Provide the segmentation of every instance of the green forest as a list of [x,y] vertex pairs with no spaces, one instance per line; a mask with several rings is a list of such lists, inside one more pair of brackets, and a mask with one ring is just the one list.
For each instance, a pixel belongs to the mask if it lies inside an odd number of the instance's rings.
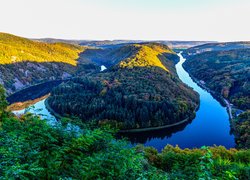
[[0,86],[0,157],[1,161],[0,166],[0,179],[122,179],[191,179],[240,179],[244,180],[250,178],[250,151],[233,149],[228,150],[223,147],[203,147],[200,149],[182,149],[168,145],[160,152],[153,148],[140,145],[133,147],[124,139],[116,139],[114,134],[118,131],[107,125],[97,126],[96,122],[86,124],[76,120],[70,122],[77,122],[81,130],[77,131],[71,131],[67,130],[66,125],[67,119],[62,125],[52,126],[48,124],[38,116],[28,113],[18,117],[6,110],[7,105],[4,89]]
[[232,120],[234,125],[233,129],[234,133],[235,133],[237,146],[240,148],[250,148],[250,136],[249,138],[250,130],[250,110],[248,110],[242,113],[238,116]]
[[[122,129],[128,129],[154,127],[173,124],[188,119],[192,119],[195,114],[195,109],[198,108],[199,102],[198,94],[188,87],[178,79],[174,66],[176,61],[169,58],[169,54],[173,56],[173,52],[169,50],[166,46],[155,44],[144,44],[137,46],[143,47],[139,52],[115,65],[105,72],[93,74],[86,76],[75,78],[68,82],[61,85],[53,90],[48,100],[48,105],[57,113],[63,116],[75,116],[80,118],[84,121],[98,120],[101,122],[111,123]],[[155,60],[150,62],[150,56],[154,56]],[[142,53],[145,49],[151,51]],[[155,53],[150,52],[155,51]]]
[[229,99],[233,104],[242,109],[250,109],[250,98],[249,94],[250,90],[250,49],[234,49],[236,50],[224,51],[215,51],[207,52],[188,57],[186,62],[184,63],[184,67],[189,71],[191,75],[200,80],[203,80],[208,88],[216,92],[224,97]]

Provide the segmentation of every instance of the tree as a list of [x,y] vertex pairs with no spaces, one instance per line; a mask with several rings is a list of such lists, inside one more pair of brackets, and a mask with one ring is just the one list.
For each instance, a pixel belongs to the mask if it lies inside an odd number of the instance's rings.
[[18,118],[10,115],[3,119],[0,131],[0,179],[123,179],[164,179],[159,176],[166,176],[165,172],[159,172],[145,161],[143,154],[130,147],[126,141],[122,140],[118,140],[114,138],[114,131],[106,126],[93,129],[86,124],[82,126],[83,132],[66,131],[65,126],[51,126],[37,116],[28,113]]
[[0,86],[0,118],[2,118],[5,113],[8,103],[7,104],[5,90],[1,84]]

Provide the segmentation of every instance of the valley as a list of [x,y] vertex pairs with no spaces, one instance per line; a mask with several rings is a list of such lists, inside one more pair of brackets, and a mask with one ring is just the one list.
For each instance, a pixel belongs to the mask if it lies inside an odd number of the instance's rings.
[[[180,48],[173,50],[164,44],[155,42],[117,43],[111,42],[92,46],[84,46],[75,61],[75,65],[70,63],[24,60],[8,63],[1,66],[4,76],[0,76],[4,80],[3,84],[7,90],[7,99],[11,104],[7,109],[3,90],[0,86],[0,110],[2,142],[0,153],[8,164],[4,165],[0,172],[12,168],[10,158],[12,154],[8,148],[20,148],[19,144],[24,145],[21,151],[13,151],[20,157],[26,156],[26,152],[33,152],[34,156],[29,154],[22,162],[31,162],[33,167],[44,167],[39,172],[29,166],[22,167],[32,174],[25,174],[19,177],[31,177],[38,176],[44,178],[53,174],[57,177],[74,176],[90,178],[98,177],[100,172],[104,176],[110,176],[103,173],[102,168],[96,165],[101,163],[106,166],[106,159],[114,165],[127,163],[138,164],[143,167],[147,165],[147,170],[139,168],[134,173],[122,166],[122,170],[135,177],[144,172],[143,178],[153,179],[151,173],[158,179],[169,177],[173,179],[177,177],[187,179],[191,177],[198,178],[204,171],[200,170],[205,156],[213,165],[211,173],[213,177],[230,176],[219,168],[230,170],[234,165],[236,176],[242,179],[248,177],[248,167],[249,143],[248,78],[248,50],[237,49],[226,51],[214,51],[187,55],[188,49],[183,52]],[[230,118],[226,107],[223,106],[223,98],[228,100],[228,108],[233,101],[235,105],[232,110],[233,119]],[[94,174],[84,171],[92,166],[94,161],[96,170]],[[65,162],[65,156],[75,157],[73,162]],[[119,167],[112,176],[116,177],[121,174]],[[16,87],[17,83],[17,79],[22,83],[22,87]],[[59,163],[61,168],[55,168],[55,162]],[[72,168],[80,170],[81,174],[76,173]],[[45,155],[47,151],[51,151],[50,155]],[[196,170],[190,174],[190,168]],[[52,165],[54,168],[45,168]],[[88,163],[90,157],[92,162]]]
[[[126,136],[134,143],[150,144],[160,150],[168,143],[184,147],[199,147],[203,144],[211,145],[215,144],[233,147],[232,137],[229,130],[228,119],[231,119],[231,125],[235,135],[237,146],[248,146],[247,128],[243,129],[242,124],[248,127],[249,79],[249,46],[249,42],[219,43],[211,42],[201,45],[202,42],[160,42],[162,43],[138,41],[70,41],[58,40],[60,43],[53,39],[31,40],[7,34],[1,33],[2,49],[6,50],[5,59],[0,66],[2,69],[0,79],[7,90],[8,100],[13,105],[9,108],[18,110],[46,99],[47,105],[54,113],[68,118],[73,116],[79,118],[85,123],[95,120],[100,124],[108,124],[120,129],[121,134]],[[210,141],[190,143],[186,138],[198,132],[195,124],[200,121],[196,119],[204,119],[200,122],[205,128],[202,132],[210,131],[208,126],[214,127],[214,121],[220,120],[225,122],[220,128],[226,131],[217,130],[228,136],[227,142],[219,141],[220,134],[214,136],[217,141],[210,137]],[[211,121],[205,126],[203,107],[202,103],[208,101],[202,99],[206,92],[196,86],[182,68],[182,64],[196,83],[207,90],[222,104],[227,103],[229,117],[225,112],[225,108],[220,105],[212,105],[215,100],[209,96],[208,106],[215,107],[216,117],[205,116]],[[184,43],[189,48],[183,51],[183,56],[188,59],[185,63],[181,54],[177,54],[165,44],[170,44],[177,48],[183,48]],[[34,53],[32,58],[28,52],[29,48],[37,48],[36,52],[43,52],[38,56]],[[9,61],[10,55],[15,52],[17,57],[16,61]],[[49,52],[49,48],[53,54],[47,54],[42,51]],[[150,131],[146,135],[140,133],[145,131]],[[11,46],[12,50],[6,49],[5,46]],[[63,54],[67,47],[68,55]],[[186,129],[192,128],[187,134]],[[240,135],[236,129],[241,129]],[[231,102],[235,105],[232,109]],[[63,56],[67,58],[62,60]]]
[[0,4],[0,139],[0,180],[141,180],[250,180],[250,22],[250,0],[134,0],[22,0],[2,0]]
[[[124,132],[118,136],[124,136],[128,138],[134,145],[140,143],[144,144],[146,146],[150,146],[155,147],[159,152],[164,148],[166,144],[177,145],[182,148],[189,148],[200,147],[204,145],[211,146],[215,144],[218,145],[222,145],[228,148],[234,147],[234,137],[230,133],[229,117],[226,111],[226,108],[221,106],[209,93],[202,89],[192,81],[188,74],[182,67],[182,65],[186,60],[179,54],[180,58],[180,62],[176,66],[176,72],[181,80],[189,86],[199,93],[200,99],[200,106],[197,111],[196,116],[193,120],[191,119],[171,128],[167,128],[156,130],[152,130],[148,132],[140,131],[140,129],[136,129],[140,132]],[[45,119],[56,119],[45,109],[47,109],[43,100],[40,102],[35,104],[35,109],[31,112],[35,113],[37,109],[43,109],[43,112]],[[18,111],[15,113],[22,113],[23,111]],[[41,114],[40,110],[36,113]],[[217,129],[215,132],[215,124]]]

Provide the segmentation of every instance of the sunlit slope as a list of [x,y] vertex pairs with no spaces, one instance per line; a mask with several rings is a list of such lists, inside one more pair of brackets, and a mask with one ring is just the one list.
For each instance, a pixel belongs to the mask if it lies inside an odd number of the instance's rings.
[[135,54],[128,58],[124,60],[123,60],[119,63],[119,67],[124,68],[143,67],[153,67],[153,66],[162,68],[163,69],[166,71],[170,71],[165,67],[160,58],[161,55],[168,54],[175,54],[173,51],[166,46],[164,45],[154,43],[150,43],[148,44],[137,44],[133,46],[135,46],[139,49],[138,50]]
[[20,37],[5,33],[0,33],[0,64],[10,64],[18,62],[28,61],[37,62],[60,62],[75,65],[77,64],[77,60],[79,56],[79,53],[83,51],[83,47],[68,44],[60,43],[55,43],[51,44],[47,43],[33,41],[25,38]]

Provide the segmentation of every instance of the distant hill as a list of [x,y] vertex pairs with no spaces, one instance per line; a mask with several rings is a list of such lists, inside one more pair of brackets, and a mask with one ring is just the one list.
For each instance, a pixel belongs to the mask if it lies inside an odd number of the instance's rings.
[[248,41],[243,41],[241,42],[234,42],[216,43],[210,43],[197,46],[192,47],[186,50],[185,49],[184,55],[188,56],[189,55],[193,55],[200,54],[204,52],[217,51],[227,51],[237,49],[243,49],[250,48],[250,42]]
[[[193,118],[195,109],[199,103],[198,94],[181,82],[176,74],[175,67],[178,57],[174,52],[165,45],[152,43],[139,44],[127,45],[121,48],[116,48],[113,55],[108,53],[107,57],[111,57],[110,68],[102,72],[82,77],[75,78],[68,82],[61,85],[53,90],[48,100],[49,106],[56,112],[64,116],[75,116],[80,118],[84,121],[98,120],[101,123],[111,123],[122,129],[141,128],[154,127],[173,124],[177,123],[185,119]],[[106,51],[99,51],[99,57],[105,57]],[[124,57],[124,59],[117,59],[117,57]],[[103,62],[109,61],[102,58]]]
[[95,40],[70,40],[60,39],[48,38],[45,38],[41,39],[32,39],[40,42],[44,42],[51,43],[60,42],[74,44],[85,46],[99,47],[102,48],[111,48],[111,46],[115,47],[122,46],[130,44],[147,43],[158,43],[166,45],[173,49],[177,48],[178,49],[184,49],[192,47],[209,43],[216,43],[213,41],[179,41],[159,40],[154,40],[150,41],[142,40],[99,40],[101,41]]
[[37,42],[52,43],[63,43],[76,45],[80,45],[82,43],[87,42],[87,39],[86,41],[84,40],[74,40],[64,39],[48,38],[42,38],[38,39],[29,39]]
[[12,94],[12,93],[29,86],[42,82],[50,80],[61,79],[66,79],[71,77],[75,74],[85,73],[99,69],[93,63],[84,59],[80,57],[81,53],[86,49],[82,47],[77,45],[61,43],[46,43],[33,41],[28,39],[5,33],[0,33],[0,84],[3,84],[6,89],[8,94]]
[[201,45],[209,43],[216,43],[213,41],[156,41],[157,43],[161,43],[166,45],[173,49],[185,49]]

